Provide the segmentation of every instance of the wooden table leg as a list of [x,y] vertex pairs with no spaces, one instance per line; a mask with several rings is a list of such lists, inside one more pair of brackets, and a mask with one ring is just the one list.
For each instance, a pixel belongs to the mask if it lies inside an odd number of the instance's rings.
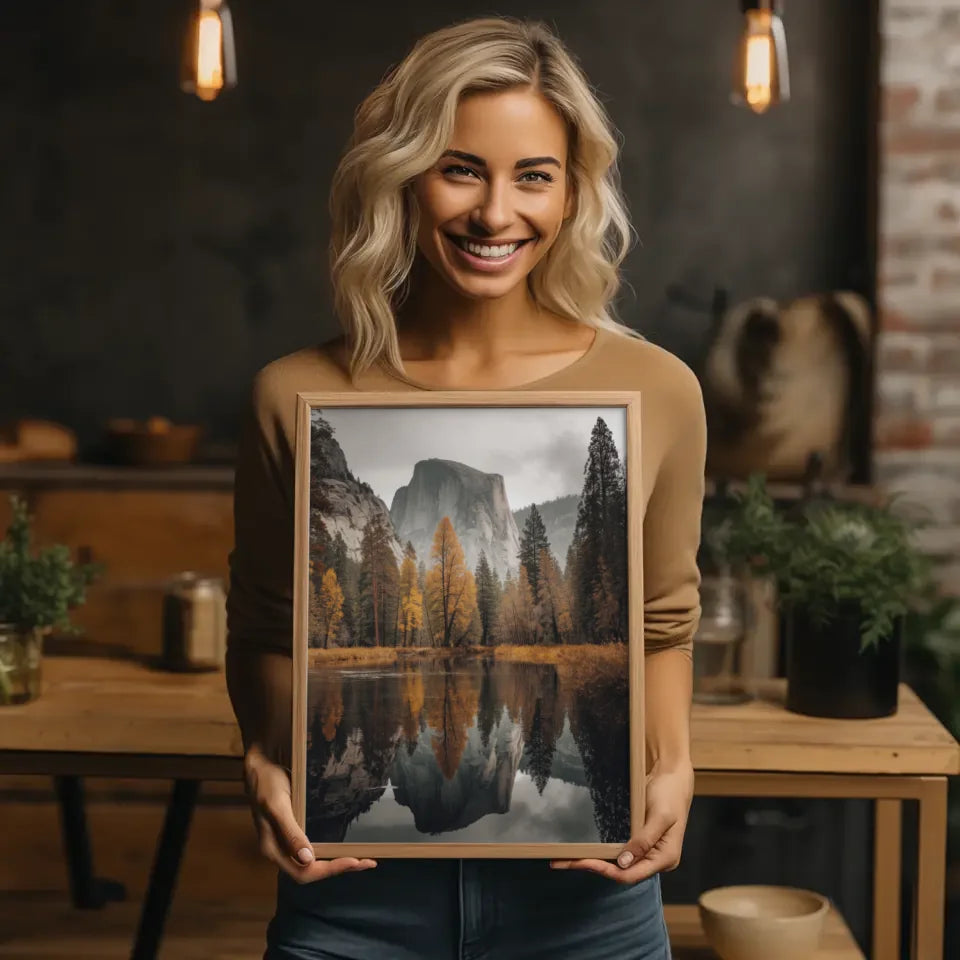
[[875,803],[873,913],[872,952],[873,960],[900,960],[900,945],[902,829],[902,801],[895,799],[879,799]]
[[918,853],[917,880],[912,945],[912,960],[942,960],[944,935],[947,826],[947,781],[945,777],[925,777],[920,780],[923,786],[919,800]]

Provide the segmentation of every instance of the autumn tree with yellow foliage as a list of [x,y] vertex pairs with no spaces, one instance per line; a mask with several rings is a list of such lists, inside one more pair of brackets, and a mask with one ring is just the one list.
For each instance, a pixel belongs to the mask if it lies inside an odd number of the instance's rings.
[[449,517],[443,516],[434,533],[431,551],[431,565],[426,576],[426,602],[430,624],[436,645],[446,647],[465,645],[476,639],[475,634],[479,621],[475,578],[467,566],[463,550]]
[[323,575],[316,606],[317,616],[318,636],[322,639],[324,650],[330,645],[330,638],[336,636],[343,618],[343,592],[337,579],[337,571],[330,566]]
[[400,570],[399,581],[398,621],[397,630],[400,644],[404,647],[414,645],[423,624],[423,595],[418,583],[418,574],[415,554],[412,545],[408,543]]
[[330,639],[336,637],[343,619],[344,594],[339,584],[335,570],[331,567],[323,573],[319,589],[311,580],[310,629],[313,646],[328,648]]

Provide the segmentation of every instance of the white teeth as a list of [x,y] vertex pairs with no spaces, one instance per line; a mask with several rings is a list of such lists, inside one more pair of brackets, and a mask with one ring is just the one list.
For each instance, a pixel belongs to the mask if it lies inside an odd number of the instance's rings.
[[461,238],[457,238],[457,241],[460,246],[476,256],[493,259],[506,257],[513,253],[518,248],[519,244],[515,243],[497,246],[483,245]]

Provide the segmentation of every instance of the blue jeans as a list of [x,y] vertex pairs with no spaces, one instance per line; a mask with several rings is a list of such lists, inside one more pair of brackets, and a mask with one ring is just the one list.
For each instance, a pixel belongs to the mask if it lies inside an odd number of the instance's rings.
[[268,927],[265,960],[670,960],[671,955],[663,916],[659,875],[630,887],[583,871],[552,871],[547,862],[538,860],[380,860],[374,869],[301,886],[280,872],[276,912]]

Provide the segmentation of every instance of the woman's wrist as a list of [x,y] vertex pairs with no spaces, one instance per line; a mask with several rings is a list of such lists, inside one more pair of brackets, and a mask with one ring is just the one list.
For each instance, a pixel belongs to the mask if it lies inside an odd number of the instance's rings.
[[648,774],[657,773],[685,772],[693,769],[690,750],[651,751],[648,756]]

